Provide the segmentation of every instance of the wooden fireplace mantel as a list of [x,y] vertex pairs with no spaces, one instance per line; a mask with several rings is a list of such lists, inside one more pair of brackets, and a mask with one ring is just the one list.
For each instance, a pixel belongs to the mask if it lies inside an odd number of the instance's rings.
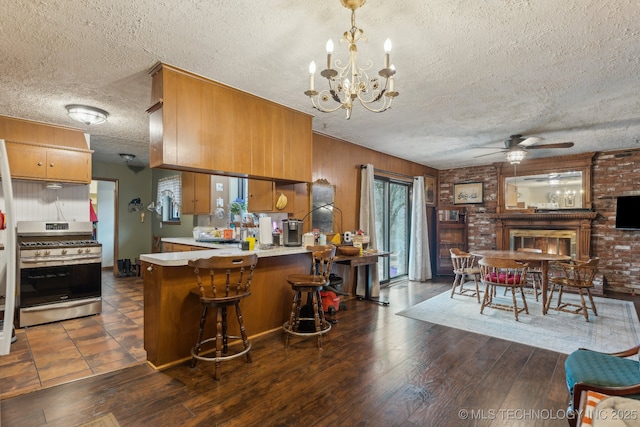
[[504,220],[529,221],[546,221],[550,222],[572,220],[580,220],[584,219],[589,220],[594,220],[597,216],[597,212],[585,211],[574,212],[565,210],[565,211],[542,212],[528,213],[504,213],[494,214],[494,218]]
[[510,230],[515,229],[544,230],[574,230],[576,233],[576,258],[580,260],[588,260],[590,257],[590,247],[591,221],[597,217],[597,213],[591,211],[569,212],[559,212],[513,213],[498,213],[493,215],[496,221],[496,245],[499,250],[510,250]]

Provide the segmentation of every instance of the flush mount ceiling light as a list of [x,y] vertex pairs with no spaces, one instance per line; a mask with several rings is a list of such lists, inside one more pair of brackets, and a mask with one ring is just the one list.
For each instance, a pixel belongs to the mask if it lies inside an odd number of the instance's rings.
[[356,26],[355,19],[355,10],[364,4],[367,0],[340,0],[344,7],[351,10],[351,28],[344,33],[341,41],[348,43],[349,59],[343,67],[341,60],[337,60],[332,64],[333,43],[331,39],[326,43],[327,57],[327,68],[319,73],[328,81],[328,88],[317,92],[314,87],[315,62],[311,62],[309,69],[310,77],[309,88],[305,93],[311,100],[313,107],[322,112],[332,112],[342,109],[346,110],[346,119],[350,118],[354,101],[358,100],[363,107],[372,112],[382,112],[388,109],[398,93],[394,88],[395,67],[390,62],[391,42],[388,38],[384,44],[384,67],[378,73],[381,79],[376,76],[369,77],[367,73],[372,67],[372,60],[366,60],[363,67],[359,66],[357,60],[357,44],[359,40],[367,41],[364,31]]
[[50,182],[46,184],[45,187],[50,190],[59,190],[62,188],[62,184],[57,182]]
[[521,149],[512,149],[505,153],[506,157],[506,158],[510,163],[515,165],[518,164],[526,157],[527,153],[525,150]]
[[73,119],[88,125],[94,124],[98,124],[102,123],[106,121],[109,114],[107,111],[97,108],[89,106],[75,104],[71,104],[66,106],[67,111],[69,116]]
[[123,153],[119,153],[120,157],[127,163],[135,159],[136,156],[132,154]]

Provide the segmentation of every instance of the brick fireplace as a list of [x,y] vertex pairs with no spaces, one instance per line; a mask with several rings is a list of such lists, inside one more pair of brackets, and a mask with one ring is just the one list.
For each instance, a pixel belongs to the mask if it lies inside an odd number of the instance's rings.
[[525,213],[499,213],[495,215],[496,221],[496,248],[502,250],[516,250],[520,247],[538,248],[547,253],[556,253],[570,255],[573,259],[586,260],[590,259],[591,223],[597,214],[590,211],[580,211],[578,212]]

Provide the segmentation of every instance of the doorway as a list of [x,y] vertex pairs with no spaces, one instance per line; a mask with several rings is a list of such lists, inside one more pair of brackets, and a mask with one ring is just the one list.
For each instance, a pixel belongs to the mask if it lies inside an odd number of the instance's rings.
[[118,217],[118,179],[108,179],[96,178],[91,182],[90,189],[90,196],[91,202],[97,215],[97,220],[94,224],[94,235],[97,241],[102,244],[102,269],[112,269],[114,276],[118,275],[117,265],[118,253],[118,235],[117,231]]
[[410,228],[410,195],[412,183],[381,176],[376,176],[374,182],[374,191],[376,215],[376,234],[378,241],[378,248],[392,253],[391,257],[382,257],[383,261],[378,264],[380,281],[383,283],[395,278],[408,275],[409,238]]

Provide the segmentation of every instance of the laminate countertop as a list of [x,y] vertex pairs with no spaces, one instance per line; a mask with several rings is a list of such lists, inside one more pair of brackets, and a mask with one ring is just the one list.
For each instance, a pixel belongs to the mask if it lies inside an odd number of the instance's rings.
[[140,260],[153,264],[163,266],[186,266],[189,260],[200,258],[208,258],[214,256],[243,255],[254,253],[258,254],[258,258],[286,256],[296,254],[307,253],[310,251],[301,246],[295,247],[291,247],[281,246],[270,249],[257,249],[253,251],[241,250],[237,244],[217,244],[197,242],[192,238],[163,238],[162,242],[174,243],[209,248],[204,250],[194,251],[153,253],[140,255]]

